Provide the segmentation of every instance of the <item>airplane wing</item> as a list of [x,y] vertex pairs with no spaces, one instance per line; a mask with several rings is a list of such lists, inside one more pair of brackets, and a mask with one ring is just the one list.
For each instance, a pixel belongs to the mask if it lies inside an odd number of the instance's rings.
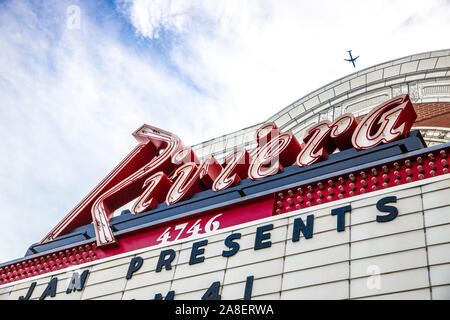
[[355,60],[359,58],[359,56],[358,56],[353,59],[354,60]]

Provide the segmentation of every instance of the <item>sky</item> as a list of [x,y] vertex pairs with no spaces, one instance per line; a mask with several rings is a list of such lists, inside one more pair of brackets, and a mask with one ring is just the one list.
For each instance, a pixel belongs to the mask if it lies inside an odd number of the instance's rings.
[[[154,0],[80,1],[50,0],[44,1],[1,0],[0,8],[0,263],[22,257],[30,245],[39,241],[85,197],[137,144],[131,134],[144,123],[158,127],[178,135],[186,145],[193,145],[264,121],[299,98],[339,78],[383,62],[418,53],[449,48],[450,16],[450,0],[302,1],[231,0],[191,1]],[[355,68],[343,59],[348,58],[347,49],[360,56]]]

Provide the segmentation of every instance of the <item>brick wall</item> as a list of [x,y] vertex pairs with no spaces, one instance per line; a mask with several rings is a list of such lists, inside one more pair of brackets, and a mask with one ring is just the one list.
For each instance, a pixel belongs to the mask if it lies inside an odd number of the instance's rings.
[[426,103],[424,104],[415,104],[414,107],[416,112],[418,116],[414,125],[417,126],[425,126],[446,127],[450,127],[450,103]]
[[[422,126],[442,127],[446,127],[450,128],[450,103],[427,103],[423,104],[413,104],[418,117],[417,118],[414,124],[415,127]],[[358,122],[365,116],[357,117]]]

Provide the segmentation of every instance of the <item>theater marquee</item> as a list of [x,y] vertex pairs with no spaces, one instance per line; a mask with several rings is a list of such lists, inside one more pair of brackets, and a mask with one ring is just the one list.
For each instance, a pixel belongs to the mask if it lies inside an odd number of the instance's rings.
[[[312,239],[314,232],[314,221],[315,215],[312,213],[306,215],[305,220],[301,217],[296,217],[288,227],[292,232],[288,240],[293,243],[298,242],[302,236],[306,239]],[[398,208],[393,205],[397,202],[397,196],[388,196],[379,199],[375,205],[380,214],[375,217],[376,221],[381,223],[391,221],[397,217],[398,213]],[[254,228],[254,239],[251,239],[253,250],[263,250],[272,246],[272,238],[271,231],[275,228],[273,223],[267,224]],[[153,265],[145,267],[155,271],[155,273],[172,270],[177,253],[174,249],[165,249],[160,251],[157,261],[147,261],[146,263],[154,263]],[[231,257],[238,253],[240,249],[240,243],[239,241],[242,237],[242,233],[234,232],[225,237],[223,241],[224,250],[209,253],[216,256]],[[193,242],[189,250],[189,265],[199,264],[205,262],[205,251],[208,245],[208,239]],[[73,273],[67,285],[66,294],[70,294],[75,290],[79,291],[83,290],[90,269],[82,271],[81,277],[77,271]],[[336,217],[336,231],[341,232],[345,231],[345,215],[350,214],[352,209],[351,205],[344,205],[330,210],[330,214]],[[142,256],[137,255],[130,259],[127,271],[123,275],[127,280],[132,279],[133,275],[141,269],[144,265],[144,260]],[[221,298],[219,291],[220,287],[220,280],[212,283],[202,296],[202,300],[217,300]],[[58,277],[54,276],[49,282],[38,299],[42,300],[48,297],[54,297],[57,292]],[[249,300],[251,298],[254,274],[246,275],[242,275],[246,285],[241,293],[241,298]],[[18,300],[27,300],[31,297],[36,286],[37,282],[33,282],[24,296],[20,296]],[[174,290],[164,293],[167,299],[172,299],[176,293]],[[162,299],[162,293],[156,293],[153,299]]]
[[[96,297],[118,299],[232,299],[273,298],[275,293],[286,299],[307,298],[316,288],[314,279],[321,279],[323,298],[357,298],[374,289],[373,295],[381,295],[387,287],[367,285],[370,278],[380,272],[391,278],[397,265],[410,258],[417,265],[408,273],[413,281],[429,281],[424,276],[434,239],[431,231],[425,233],[430,221],[445,220],[450,198],[448,170],[449,143],[427,148],[419,132],[410,131],[417,116],[408,95],[401,95],[379,105],[358,121],[350,114],[344,114],[333,122],[323,121],[310,126],[301,144],[291,132],[281,132],[273,122],[261,126],[255,136],[257,147],[253,150],[240,149],[232,151],[221,164],[212,155],[202,160],[174,134],[146,125],[133,133],[140,144],[59,223],[48,234],[41,242],[30,247],[26,257],[0,269],[1,288],[9,288],[9,298],[24,299],[88,299]],[[132,201],[130,213],[114,216],[115,211]],[[389,256],[382,263],[376,259],[382,254]],[[388,270],[377,270],[387,260]]]

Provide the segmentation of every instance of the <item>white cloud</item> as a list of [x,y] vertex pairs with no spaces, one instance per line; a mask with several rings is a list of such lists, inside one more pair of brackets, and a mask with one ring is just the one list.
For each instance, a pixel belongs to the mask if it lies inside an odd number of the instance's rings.
[[[0,233],[0,262],[22,256],[28,246],[38,241],[82,199],[137,143],[130,134],[145,122],[177,133],[187,145],[195,142],[206,133],[212,135],[214,131],[214,120],[211,114],[198,112],[213,104],[213,100],[198,93],[167,70],[160,62],[125,46],[119,39],[119,35],[113,26],[98,26],[89,16],[86,8],[81,7],[81,30],[67,29],[65,24],[67,3],[60,3],[41,12],[24,2],[9,2],[4,5],[1,15],[0,56],[0,134],[2,138],[0,164],[1,192],[0,215],[3,226],[8,226],[8,231]],[[51,13],[55,15],[54,20],[46,20]]]
[[175,1],[159,0],[151,1],[139,0],[131,2],[131,1],[126,0],[118,2],[119,6],[129,17],[132,23],[136,28],[139,33],[146,37],[152,38],[158,38],[161,29],[167,29],[176,32],[182,32],[184,28],[190,23],[190,17],[187,12],[193,7],[193,2],[187,1]]
[[[132,26],[137,38],[125,39],[116,16],[103,17],[90,2],[81,2],[81,29],[66,28],[67,8],[74,1],[54,1],[37,6],[23,1],[7,1],[0,4],[0,134],[2,138],[0,164],[0,221],[8,230],[0,234],[0,262],[21,256],[31,243],[38,241],[90,191],[135,145],[131,133],[144,122],[178,134],[186,144],[194,144],[265,120],[292,102],[325,84],[365,67],[415,53],[446,48],[446,35],[450,29],[449,1],[309,1],[141,1],[117,0],[118,15],[122,14]],[[356,70],[343,61],[349,48],[359,56]]]
[[[155,4],[160,8],[175,7],[177,12],[183,16],[184,23],[178,28],[171,27],[178,22],[169,13],[162,20],[154,2],[133,1],[129,0],[127,4],[130,14],[130,21],[141,35],[151,38],[147,28],[142,27],[145,21],[151,24],[151,30],[167,30],[175,34],[176,41],[170,51],[171,61],[177,65],[181,72],[198,86],[215,97],[221,107],[226,107],[230,115],[222,115],[223,119],[237,124],[229,129],[236,129],[265,120],[285,106],[313,90],[350,73],[385,61],[420,52],[444,48],[448,45],[442,37],[442,32],[449,29],[450,13],[448,2],[442,1],[359,1],[318,1],[312,2],[290,1],[194,1],[185,6],[176,6],[174,1],[159,1]],[[357,70],[343,61],[349,49],[360,56]],[[252,121],[237,121],[232,118],[237,113]]]

